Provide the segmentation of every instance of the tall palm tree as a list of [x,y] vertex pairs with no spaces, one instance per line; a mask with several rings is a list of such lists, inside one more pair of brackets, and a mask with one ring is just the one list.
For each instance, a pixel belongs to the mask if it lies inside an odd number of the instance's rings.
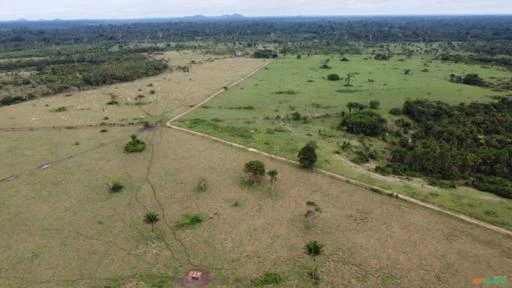
[[274,186],[277,180],[277,177],[278,173],[277,169],[270,169],[267,173],[271,178],[271,190],[273,193],[274,189]]
[[147,212],[144,217],[144,222],[151,225],[151,229],[153,233],[154,231],[154,225],[160,220],[158,214],[154,212]]
[[313,270],[311,274],[311,278],[314,280],[318,280],[317,265],[316,259],[319,256],[323,253],[322,248],[323,250],[324,245],[315,240],[316,241],[311,241],[306,244],[304,248],[306,254],[312,257],[313,261]]

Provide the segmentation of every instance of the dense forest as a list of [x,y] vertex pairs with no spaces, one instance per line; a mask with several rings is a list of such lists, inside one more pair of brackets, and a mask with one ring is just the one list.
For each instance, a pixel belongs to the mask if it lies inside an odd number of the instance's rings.
[[166,70],[169,65],[164,61],[155,59],[142,52],[152,52],[147,49],[118,48],[114,51],[104,48],[97,47],[94,49],[63,52],[48,55],[43,57],[18,59],[14,61],[8,61],[0,62],[0,73],[5,72],[0,78],[0,92],[5,95],[0,100],[0,106],[15,104],[37,97],[51,95],[76,89],[81,90],[92,87],[130,81],[145,77],[156,75]]
[[140,42],[147,43],[198,41],[236,42],[240,41],[249,44],[256,42],[270,42],[285,45],[296,43],[292,47],[308,47],[319,41],[321,45],[330,48],[350,42],[385,43],[396,43],[409,42],[430,43],[439,42],[462,43],[462,48],[473,53],[493,55],[512,54],[512,17],[508,16],[410,16],[406,17],[342,17],[320,18],[297,17],[275,18],[228,18],[222,21],[208,18],[198,21],[183,19],[166,22],[146,23],[129,23],[122,25],[113,25],[108,22],[67,21],[48,22],[8,22],[0,23],[0,37],[1,49],[16,49],[37,48],[49,45],[61,45]]
[[434,179],[450,181],[454,184],[460,182],[475,187],[480,190],[487,191],[506,198],[512,198],[512,98],[500,98],[492,103],[475,103],[454,105],[426,100],[409,100],[404,103],[402,112],[414,122],[415,131],[410,138],[405,136],[397,142],[393,150],[388,166],[376,168],[379,172],[396,174],[400,175],[425,176]]

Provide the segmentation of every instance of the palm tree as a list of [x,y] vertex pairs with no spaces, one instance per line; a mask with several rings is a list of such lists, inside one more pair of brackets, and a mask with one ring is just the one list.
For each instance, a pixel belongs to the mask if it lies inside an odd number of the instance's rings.
[[313,261],[313,270],[311,274],[311,278],[314,280],[318,280],[317,265],[316,258],[321,255],[323,251],[322,250],[324,246],[325,245],[321,244],[315,240],[316,241],[311,241],[306,244],[304,248],[306,254],[312,257]]
[[152,232],[154,232],[154,225],[160,220],[158,214],[154,212],[147,212],[144,217],[144,222],[151,225]]
[[277,177],[278,173],[277,169],[270,169],[267,173],[271,178],[271,189],[272,193],[274,190],[274,186],[276,181],[277,181]]

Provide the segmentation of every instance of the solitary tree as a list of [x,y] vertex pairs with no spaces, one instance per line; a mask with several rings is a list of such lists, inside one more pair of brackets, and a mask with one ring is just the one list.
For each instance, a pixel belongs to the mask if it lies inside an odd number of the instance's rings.
[[319,280],[317,269],[317,260],[316,262],[317,257],[321,255],[323,251],[322,250],[324,246],[324,245],[316,241],[310,241],[305,245],[304,249],[306,254],[312,257],[313,263],[313,269],[310,275],[313,280]]
[[265,176],[265,166],[263,162],[256,160],[252,160],[254,161],[247,162],[245,165],[244,171],[249,174],[249,182],[250,184],[254,184],[261,181],[261,177]]
[[298,155],[300,166],[307,169],[311,169],[313,167],[317,160],[316,148],[316,144],[314,142],[310,142],[307,144],[299,151]]
[[277,169],[270,169],[267,174],[271,177],[271,189],[272,193],[274,191],[274,187],[277,180],[277,177],[278,173]]
[[348,87],[352,86],[351,84],[351,80],[353,76],[352,73],[347,73],[347,75],[345,79],[346,82],[345,86]]
[[144,222],[151,225],[151,229],[153,233],[154,231],[154,225],[160,220],[158,214],[154,212],[147,212],[144,217]]

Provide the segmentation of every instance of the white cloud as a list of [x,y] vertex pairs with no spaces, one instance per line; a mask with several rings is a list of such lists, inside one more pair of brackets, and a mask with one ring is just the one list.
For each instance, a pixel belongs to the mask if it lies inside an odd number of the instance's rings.
[[246,1],[240,0],[197,0],[193,1],[161,0],[20,0],[14,1],[0,0],[0,19],[4,20],[21,18],[34,19],[51,19],[55,18],[68,19],[101,18],[136,18],[159,17],[171,17],[201,14],[206,15],[218,15],[232,13],[240,13],[247,16],[311,15],[337,15],[416,14],[512,14],[512,0],[454,0],[450,1],[440,0],[305,0],[290,1],[284,0],[279,1],[273,0]]

